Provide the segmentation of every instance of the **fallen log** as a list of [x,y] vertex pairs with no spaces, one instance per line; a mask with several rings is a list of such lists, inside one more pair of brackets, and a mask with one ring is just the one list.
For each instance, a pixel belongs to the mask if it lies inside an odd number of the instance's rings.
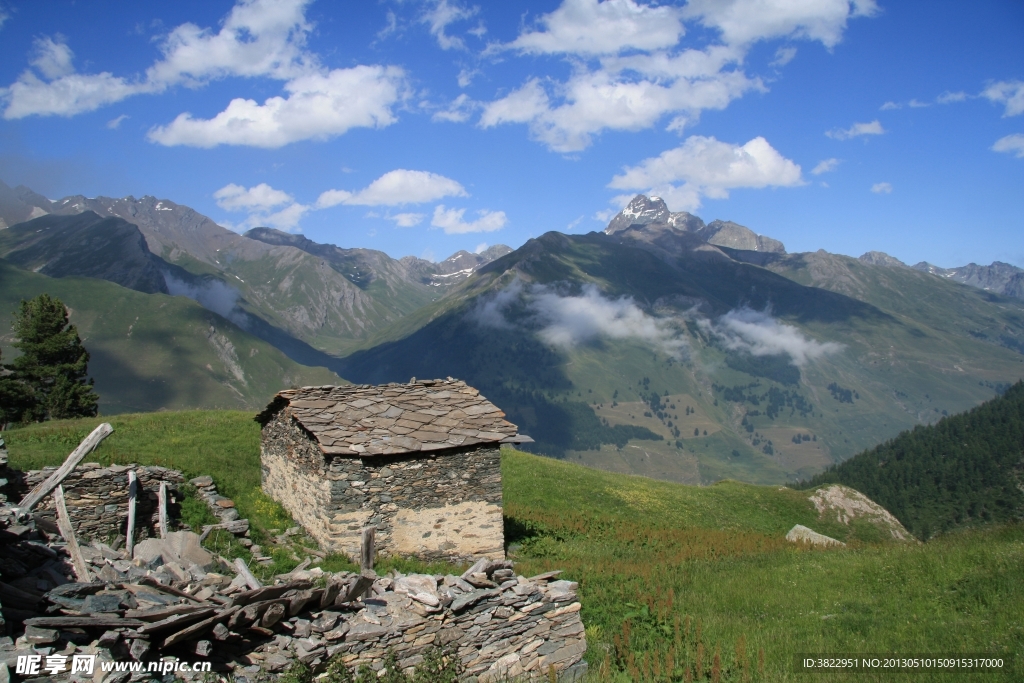
[[311,581],[301,580],[285,584],[264,587],[240,593],[232,597],[232,605],[245,605],[259,601],[268,600],[279,598],[289,591],[294,590],[301,590],[309,588],[313,585]]

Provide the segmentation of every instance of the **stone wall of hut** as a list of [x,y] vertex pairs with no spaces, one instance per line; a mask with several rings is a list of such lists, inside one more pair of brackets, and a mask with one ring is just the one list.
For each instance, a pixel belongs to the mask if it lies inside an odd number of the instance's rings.
[[[77,538],[107,542],[127,532],[129,491],[128,472],[134,470],[138,479],[135,528],[136,540],[159,535],[158,493],[161,481],[168,482],[168,518],[175,519],[179,516],[181,496],[180,487],[185,481],[181,472],[156,466],[120,465],[101,466],[97,463],[80,463],[63,482],[66,506]],[[58,468],[48,467],[16,474],[10,482],[9,497],[18,500],[51,475]],[[38,514],[55,522],[55,512],[53,496],[46,496],[32,511]]]
[[263,427],[261,444],[263,491],[282,504],[324,549],[358,558],[362,527],[375,525],[378,554],[412,556],[428,560],[468,561],[482,558],[499,559],[504,557],[500,450],[497,444],[395,456],[352,457],[323,455],[314,438],[282,409]]

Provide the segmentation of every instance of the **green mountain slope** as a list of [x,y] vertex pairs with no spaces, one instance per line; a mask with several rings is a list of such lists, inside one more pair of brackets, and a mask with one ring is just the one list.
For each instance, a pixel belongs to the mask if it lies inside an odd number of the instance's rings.
[[[800,681],[794,670],[794,653],[990,654],[1003,659],[1003,667],[991,673],[937,672],[877,677],[827,671],[815,673],[812,680],[830,683],[854,680],[1019,681],[1024,643],[1024,526],[1017,524],[945,535],[926,543],[897,543],[858,524],[843,525],[830,515],[819,516],[805,491],[725,482],[702,488],[608,473],[513,451],[502,451],[503,496],[509,556],[522,576],[561,569],[561,578],[577,582],[591,670],[595,681],[652,680],[655,663],[675,681],[712,679],[717,654],[721,681]],[[183,469],[190,475],[209,474],[253,524],[253,537],[290,569],[296,561],[274,546],[266,527],[284,528],[292,523],[259,490],[259,432],[250,412],[193,412],[119,416],[112,421],[116,431],[96,450],[96,461],[153,464]],[[57,465],[97,421],[77,420],[30,426],[4,433],[13,467]],[[848,547],[817,550],[790,544],[781,538],[797,522],[848,541]],[[402,571],[450,571],[402,563]]]
[[[992,386],[1024,376],[1024,356],[1004,340],[1024,336],[1024,305],[903,268],[899,274],[843,257],[829,258],[856,271],[867,284],[854,288],[838,275],[827,290],[795,268],[763,267],[728,255],[736,253],[703,244],[667,242],[672,235],[660,235],[656,243],[629,238],[632,228],[612,236],[549,233],[485,267],[445,299],[408,316],[377,336],[378,345],[346,357],[339,372],[355,382],[407,381],[411,376],[461,376],[507,411],[509,418],[537,440],[535,450],[612,470],[693,483],[729,478],[765,482],[807,477],[913,425],[934,422],[946,413],[965,410],[992,396]],[[580,321],[606,327],[572,344],[557,344],[557,331]],[[661,439],[632,437],[626,444],[612,431],[617,424],[646,429]],[[601,310],[625,317],[594,322]]]
[[195,407],[256,409],[265,405],[276,391],[291,385],[338,383],[338,377],[326,369],[297,365],[277,349],[184,297],[140,293],[102,280],[76,277],[54,278],[20,269],[0,259],[0,321],[5,360],[17,352],[11,347],[10,318],[19,301],[46,292],[62,300],[71,311],[71,317],[92,357],[88,367],[100,398],[100,409],[103,414]]
[[1024,383],[1018,382],[1003,394],[966,413],[948,417],[929,427],[918,427],[829,469],[811,479],[807,486],[814,487],[833,482],[845,484],[863,492],[895,514],[908,529],[921,538],[960,527],[1024,518]]

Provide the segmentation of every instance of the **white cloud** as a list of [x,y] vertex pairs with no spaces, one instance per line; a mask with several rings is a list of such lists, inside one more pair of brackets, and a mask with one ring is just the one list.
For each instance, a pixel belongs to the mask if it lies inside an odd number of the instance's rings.
[[460,88],[465,88],[469,86],[474,78],[481,73],[480,70],[476,69],[462,68],[457,76],[457,82]]
[[240,98],[232,100],[226,109],[211,119],[194,119],[190,113],[182,113],[168,125],[154,128],[148,134],[150,141],[169,146],[182,145],[207,148],[224,144],[276,148],[301,140],[324,139],[342,134],[353,127],[385,127],[396,120],[391,108],[400,98],[405,78],[404,71],[397,67],[362,66],[333,70],[325,75],[315,74],[299,77],[285,84],[289,97],[269,97],[262,106],[253,100]]
[[[641,341],[674,357],[681,358],[687,356],[687,345],[684,337],[679,333],[674,320],[651,316],[641,309],[631,297],[607,298],[592,284],[584,285],[579,295],[563,295],[554,287],[542,285],[524,285],[518,278],[491,298],[480,301],[470,315],[478,324],[501,329],[508,329],[520,324],[530,329],[536,329],[539,337],[548,344],[568,349],[604,338]],[[520,314],[514,322],[509,319],[511,309],[518,304],[524,305],[525,315]]]
[[[295,231],[302,217],[313,208],[296,202],[291,195],[283,191],[277,190],[265,183],[248,188],[232,183],[217,190],[213,195],[219,207],[228,211],[249,213],[248,217],[240,224],[231,227],[240,231],[259,226],[266,226],[286,231]],[[271,211],[277,207],[283,207],[276,211]]]
[[9,17],[9,14],[0,6],[0,29],[2,29],[3,25]]
[[941,94],[936,98],[936,102],[940,104],[947,104],[965,101],[968,96],[964,91],[952,92],[947,91]]
[[213,195],[217,203],[222,209],[230,211],[251,210],[265,210],[288,203],[293,202],[294,198],[288,193],[274,189],[265,182],[247,189],[243,186],[231,183],[216,191]]
[[767,312],[760,312],[745,308],[731,310],[713,322],[703,319],[698,321],[699,325],[717,336],[727,349],[748,353],[754,356],[788,355],[794,366],[802,367],[809,362],[829,354],[841,351],[845,346],[834,342],[819,342],[806,336],[796,327],[781,323]]
[[887,182],[880,182],[872,185],[871,192],[879,194],[889,194],[892,192],[893,188],[891,184]]
[[465,122],[470,116],[472,111],[479,106],[464,93],[462,93],[450,103],[446,109],[437,112],[432,116],[432,120],[436,121],[457,122],[455,123]]
[[841,160],[834,158],[829,158],[818,163],[811,172],[814,175],[819,175],[833,171],[839,164]]
[[778,68],[784,66],[793,60],[797,53],[797,48],[789,46],[785,47],[781,47],[777,49],[773,61],[768,65]]
[[737,45],[748,45],[760,40],[788,37],[820,41],[829,49],[840,42],[848,19],[863,16],[873,16],[878,9],[874,0],[719,0],[690,0],[684,11],[686,16],[699,18],[705,26],[719,29],[726,43]]
[[0,98],[7,102],[3,117],[11,119],[34,115],[56,115],[69,116],[90,111],[140,93],[155,93],[177,84],[200,85],[212,79],[230,76],[264,76],[284,80],[311,71],[318,59],[304,51],[305,37],[310,28],[303,15],[309,0],[239,0],[225,18],[219,33],[187,23],[174,28],[161,43],[162,58],[147,69],[144,78],[127,79],[110,73],[80,74],[73,70],[71,49],[60,39],[42,38],[35,41],[32,64],[47,80],[41,79],[30,70],[25,71],[14,84],[0,91]]
[[30,62],[45,77],[52,80],[74,73],[73,60],[73,53],[64,40],[59,34],[56,41],[49,37],[36,38],[32,44],[36,55]]
[[437,205],[434,211],[431,223],[433,227],[442,228],[446,234],[460,234],[476,232],[490,232],[502,229],[507,223],[506,214],[502,211],[477,210],[478,217],[475,221],[468,222],[463,219],[466,209],[448,209],[443,205]]
[[162,58],[146,71],[147,81],[167,86],[182,83],[197,84],[210,79],[237,76],[247,77],[262,76],[286,80],[307,72],[317,60],[305,51],[305,38],[311,27],[303,15],[310,0],[238,0],[223,22],[219,32],[190,23],[179,25],[169,33],[161,44]]
[[[652,128],[669,115],[668,130],[679,132],[698,120],[702,111],[723,109],[750,90],[766,90],[761,79],[748,77],[741,69],[748,49],[757,40],[784,36],[821,41],[830,47],[838,41],[849,17],[873,14],[874,0],[802,0],[795,2],[780,0],[694,0],[684,8],[648,5],[632,0],[564,0],[556,10],[539,18],[539,28],[528,27],[511,43],[490,47],[489,51],[514,49],[522,53],[563,54],[571,58],[572,75],[565,80],[531,78],[511,92],[484,105],[478,124],[483,128],[510,123],[528,124],[531,137],[556,152],[571,153],[587,148],[595,135],[607,130],[636,131]],[[680,49],[678,45],[687,18],[721,30],[726,42],[699,49]],[[794,48],[784,47],[777,54],[777,67],[792,57]]]
[[1020,115],[1024,112],[1024,81],[1016,80],[1012,81],[1001,81],[992,83],[980,94],[994,103],[1005,104],[1004,117]]
[[881,111],[885,111],[896,110],[901,109],[903,105],[899,103],[892,101],[886,101],[880,108]]
[[702,196],[719,199],[727,198],[729,189],[797,186],[803,184],[800,166],[782,156],[762,137],[754,138],[742,146],[718,141],[714,137],[691,136],[680,146],[648,159],[614,177],[609,184],[610,188],[634,191],[645,190],[663,198],[676,210],[692,210],[699,207]]
[[1005,136],[994,143],[991,149],[998,152],[1012,153],[1018,158],[1024,158],[1024,134],[1017,133]]
[[480,254],[488,248],[488,244],[486,242],[482,242],[476,246],[473,253],[476,254]]
[[925,108],[931,106],[931,104],[926,102],[921,102],[915,98],[910,100],[908,106],[912,108]]
[[122,115],[108,121],[106,125],[107,128],[113,130],[119,128],[122,122],[130,118],[131,117],[123,113]]
[[325,208],[339,204],[371,206],[389,206],[424,203],[450,196],[469,196],[464,187],[455,180],[431,172],[401,169],[397,169],[384,174],[365,188],[354,193],[343,190],[329,190],[321,194],[317,201],[317,208]]
[[398,213],[400,214],[389,215],[386,217],[390,220],[394,221],[397,227],[413,227],[421,223],[425,215],[420,213]]
[[666,6],[657,7],[637,3],[632,0],[565,0],[556,10],[541,17],[537,22],[543,29],[522,33],[515,41],[501,47],[529,54],[550,54],[611,55],[626,49],[653,50],[668,48],[675,45],[684,32],[680,9]]
[[448,35],[445,30],[451,24],[468,19],[476,15],[479,11],[479,7],[461,7],[456,0],[451,1],[445,0],[436,0],[433,6],[424,12],[422,21],[429,25],[431,34],[435,37],[439,45],[443,50],[456,49],[465,50],[464,41],[458,37]]
[[677,113],[681,114],[670,128],[677,129],[697,119],[703,109],[722,109],[749,90],[763,88],[759,80],[752,80],[740,71],[722,69],[735,59],[736,54],[727,48],[713,47],[706,51],[688,50],[677,56],[656,55],[634,55],[604,59],[601,69],[578,71],[565,84],[552,83],[554,103],[539,79],[532,79],[505,97],[485,105],[479,123],[484,128],[505,123],[528,123],[532,137],[558,152],[579,152],[590,145],[593,135],[605,130],[637,131],[652,127],[666,114]]
[[865,123],[855,123],[848,129],[836,129],[825,132],[826,136],[836,139],[843,140],[866,135],[880,135],[886,132],[877,119],[873,121]]

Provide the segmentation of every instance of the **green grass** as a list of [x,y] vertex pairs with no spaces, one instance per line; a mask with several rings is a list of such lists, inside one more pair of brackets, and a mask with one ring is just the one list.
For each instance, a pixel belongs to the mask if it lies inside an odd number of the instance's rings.
[[[1017,681],[1024,649],[1024,526],[1018,524],[941,536],[925,544],[884,542],[875,528],[819,520],[805,493],[777,486],[757,486],[728,481],[701,488],[614,474],[508,450],[502,456],[507,541],[511,543],[518,574],[530,575],[551,569],[564,569],[563,577],[579,582],[593,680],[666,680],[667,659],[671,656],[674,682],[695,676],[700,655],[702,680],[713,680],[714,656],[718,650],[720,681],[816,681],[902,680],[900,676],[879,677],[857,674],[795,674],[792,660],[797,653],[999,654],[1016,669],[993,675],[904,675],[907,681]],[[258,427],[247,412],[185,412],[118,416],[110,420],[116,430],[95,454],[98,461],[175,466],[190,475],[209,474],[252,523],[257,539],[294,524],[281,507],[259,493]],[[98,421],[80,420],[33,426],[5,432],[13,466],[22,469],[58,463]],[[847,548],[821,551],[789,544],[781,537],[797,522],[849,542]],[[456,568],[401,559],[384,559],[377,569],[442,573]],[[272,572],[288,570],[308,538],[278,553]],[[247,556],[243,549],[214,533],[209,543],[226,557]],[[321,565],[325,570],[353,569],[347,559],[330,555]]]

